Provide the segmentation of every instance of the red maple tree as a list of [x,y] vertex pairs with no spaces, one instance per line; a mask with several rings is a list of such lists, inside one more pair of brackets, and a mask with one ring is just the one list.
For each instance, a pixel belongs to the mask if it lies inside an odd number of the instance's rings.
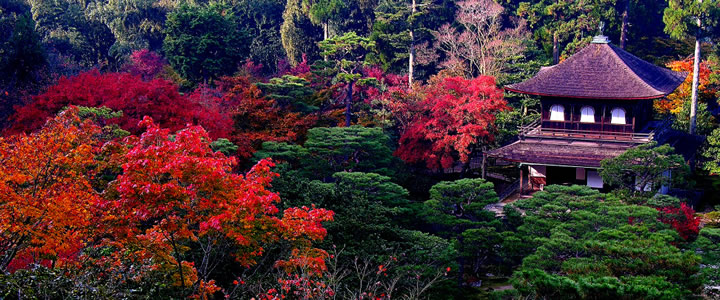
[[[326,232],[321,223],[333,220],[333,211],[313,207],[289,208],[282,212],[276,207],[281,197],[267,189],[276,175],[270,170],[274,165],[270,160],[262,160],[244,175],[232,172],[236,159],[211,150],[209,134],[201,126],[190,126],[173,133],[145,117],[138,126],[146,129],[141,136],[130,135],[122,140],[103,141],[102,128],[92,123],[92,119],[80,120],[77,107],[71,107],[28,136],[23,133],[0,139],[0,231],[0,271],[14,271],[38,263],[50,268],[77,269],[67,274],[90,274],[95,278],[123,286],[162,279],[179,296],[211,297],[222,290],[211,275],[221,261],[219,257],[231,256],[242,266],[250,267],[264,254],[266,245],[282,241],[291,253],[286,259],[277,261],[277,267],[289,271],[301,269],[320,275],[325,269],[326,252],[313,247],[313,241],[324,239]],[[99,179],[108,169],[115,173],[115,180]]]
[[[171,138],[169,130],[161,128],[147,117],[140,124],[148,128],[140,137],[130,136],[123,141],[128,150],[122,156],[122,174],[113,182],[102,207],[108,211],[102,221],[112,234],[112,239],[107,239],[105,244],[119,250],[113,260],[134,261],[136,265],[152,265],[147,270],[169,273],[174,280],[173,285],[211,294],[219,290],[208,276],[214,267],[214,252],[205,249],[212,249],[220,243],[227,243],[237,261],[244,266],[255,265],[255,259],[264,253],[263,245],[281,240],[287,241],[294,248],[291,259],[281,264],[306,261],[317,255],[324,256],[324,251],[312,248],[312,241],[323,239],[326,233],[321,223],[332,220],[333,213],[324,209],[302,207],[286,209],[281,215],[275,204],[280,201],[279,195],[266,189],[277,175],[269,170],[274,164],[267,160],[260,161],[244,176],[230,172],[237,160],[211,150],[207,133],[202,127],[192,126],[179,131]],[[186,253],[192,248],[203,249],[201,258],[196,261],[187,260]],[[127,271],[120,268],[117,272]]]
[[205,106],[198,98],[189,99],[179,93],[178,88],[174,83],[163,79],[153,79],[145,82],[140,76],[124,73],[101,73],[97,70],[93,70],[70,77],[62,77],[56,85],[52,86],[44,93],[33,97],[33,101],[28,105],[18,108],[11,118],[12,126],[9,133],[29,132],[39,129],[47,119],[53,116],[64,107],[70,106],[107,107],[114,110],[123,112],[123,116],[109,121],[117,124],[122,128],[138,135],[142,130],[137,124],[145,116],[151,116],[161,127],[177,130],[182,128],[189,124],[197,124],[212,128],[211,136],[215,138],[220,137],[225,133],[217,130],[218,118],[216,113],[206,113]]
[[660,221],[666,224],[670,224],[684,240],[693,240],[698,236],[700,228],[700,217],[695,216],[695,212],[693,208],[689,206],[685,203],[681,203],[680,207],[669,206],[660,208],[656,208],[661,212]]
[[160,55],[155,52],[145,49],[135,51],[130,55],[128,63],[123,67],[127,72],[134,75],[139,76],[144,80],[151,80],[161,74],[168,65],[166,60]]
[[[655,100],[654,104],[655,110],[662,114],[672,113],[677,114],[681,112],[683,104],[691,99],[694,61],[692,57],[686,59],[669,62],[666,66],[675,71],[679,71],[688,72],[685,81],[672,93],[666,97]],[[713,82],[713,77],[720,76],[720,67],[713,61],[706,60],[700,62],[699,69],[699,79],[698,94],[700,101],[707,103],[713,101],[718,90],[717,81]]]
[[471,154],[485,144],[494,140],[496,113],[509,109],[504,99],[502,90],[497,87],[493,77],[481,76],[473,79],[466,79],[459,77],[434,78],[426,85],[410,91],[393,90],[389,106],[400,123],[401,135],[396,155],[408,163],[417,163],[424,162],[429,169],[448,168],[458,161],[465,163],[469,162]]

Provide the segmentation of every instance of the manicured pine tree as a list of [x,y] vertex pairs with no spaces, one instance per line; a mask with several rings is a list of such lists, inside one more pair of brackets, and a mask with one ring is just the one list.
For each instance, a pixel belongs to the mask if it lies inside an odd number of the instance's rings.
[[337,36],[319,43],[323,55],[333,58],[332,65],[336,72],[334,81],[345,84],[346,93],[344,102],[345,106],[345,126],[351,126],[352,110],[352,102],[353,86],[359,82],[364,84],[369,83],[370,79],[363,78],[361,71],[366,53],[375,47],[375,42],[368,38],[359,36],[354,32],[350,32],[341,36]]

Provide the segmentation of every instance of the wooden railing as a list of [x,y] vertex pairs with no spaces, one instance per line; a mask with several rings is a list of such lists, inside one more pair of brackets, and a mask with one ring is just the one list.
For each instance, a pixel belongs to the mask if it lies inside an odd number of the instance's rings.
[[625,132],[629,133],[633,132],[633,124],[622,124],[600,123],[585,123],[577,121],[555,121],[543,120],[541,126],[547,129],[581,130],[590,131],[615,132]]
[[651,141],[654,135],[654,132],[646,133],[624,132],[616,132],[600,131],[545,128],[540,125],[540,119],[534,122],[524,126],[520,126],[519,131],[520,138],[529,137],[552,138],[595,141],[599,140],[610,141],[640,143],[645,143]]

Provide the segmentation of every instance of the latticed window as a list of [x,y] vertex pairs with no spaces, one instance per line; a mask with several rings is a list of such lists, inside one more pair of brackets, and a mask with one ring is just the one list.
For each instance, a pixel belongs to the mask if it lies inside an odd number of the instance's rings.
[[564,111],[564,107],[561,105],[556,104],[551,106],[550,111],[550,120],[553,121],[564,121],[565,119]]
[[612,116],[611,120],[611,124],[626,124],[626,111],[622,108],[613,108],[611,111],[611,116]]
[[583,106],[581,110],[581,115],[580,122],[585,123],[594,123],[595,121],[595,111],[593,107],[589,106]]

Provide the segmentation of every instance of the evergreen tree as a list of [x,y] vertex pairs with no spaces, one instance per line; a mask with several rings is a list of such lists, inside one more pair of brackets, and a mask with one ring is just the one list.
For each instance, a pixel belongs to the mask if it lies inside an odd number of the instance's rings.
[[704,161],[703,168],[707,171],[712,175],[720,174],[720,128],[716,128],[707,138],[705,148],[702,154]]
[[112,47],[111,52],[118,56],[127,56],[132,50],[145,49],[156,51],[161,49],[164,37],[163,30],[167,12],[173,7],[165,7],[154,0],[119,0],[99,1],[95,0],[88,3],[85,13],[89,19],[103,24],[109,28],[115,38],[115,43]]
[[592,36],[596,34],[601,21],[606,23],[615,18],[615,0],[570,1],[566,0],[542,0],[534,2],[522,2],[518,4],[517,14],[527,19],[528,23],[533,30],[536,40],[541,41],[550,40],[548,48],[555,64],[559,63],[561,53],[571,54],[576,50],[588,43]]
[[268,83],[257,83],[256,85],[262,89],[266,96],[276,101],[282,106],[290,106],[294,111],[298,111],[306,113],[312,112],[318,110],[318,107],[310,103],[314,91],[310,85],[310,82],[304,78],[291,75],[283,75],[282,77],[270,79]]
[[255,154],[255,159],[271,158],[277,161],[289,163],[302,177],[326,181],[332,181],[332,175],[337,172],[371,172],[386,176],[392,176],[396,174],[393,168],[396,161],[392,154],[392,150],[388,147],[389,139],[385,133],[379,128],[369,128],[357,126],[349,127],[318,127],[308,130],[307,139],[304,146],[292,145],[281,143],[267,142],[262,144],[262,149]]
[[248,39],[245,32],[239,30],[234,16],[228,7],[220,3],[212,3],[205,5],[188,4],[186,3],[181,5],[167,17],[165,32],[166,34],[163,47],[165,55],[170,63],[184,78],[196,83],[210,81],[224,75],[230,74],[238,68],[238,62],[247,57],[247,45]]
[[110,54],[110,50],[115,41],[113,34],[103,23],[89,19],[85,12],[85,7],[80,2],[64,0],[51,1],[39,0],[29,0],[28,2],[31,6],[32,17],[36,24],[35,28],[45,45],[63,56],[70,57],[73,63],[78,64],[82,67],[104,67],[115,63],[114,59]]
[[[661,186],[678,185],[684,181],[689,169],[682,156],[674,153],[674,148],[666,144],[658,146],[656,142],[651,142],[630,149],[616,157],[604,160],[601,163],[602,170],[600,175],[603,177],[603,181],[607,184],[621,188],[629,192],[638,194],[647,192],[652,195],[658,191]],[[668,171],[672,171],[672,176],[668,176]]]
[[294,66],[302,61],[302,55],[305,54],[311,58],[317,57],[318,49],[316,43],[320,38],[317,27],[313,25],[311,21],[303,11],[302,6],[302,0],[287,0],[283,16],[283,23],[280,29],[282,44],[285,50],[287,57],[289,63]]
[[697,290],[700,284],[699,269],[700,257],[692,251],[683,251],[675,246],[683,241],[677,232],[661,221],[663,213],[652,207],[625,204],[619,200],[585,186],[564,186],[550,185],[544,191],[534,194],[533,198],[520,200],[513,204],[525,214],[515,236],[523,241],[506,238],[506,241],[516,240],[511,244],[502,244],[520,253],[528,253],[519,269],[514,273],[511,282],[521,295],[532,298],[575,299],[683,299],[691,297]]
[[489,266],[489,261],[498,257],[496,250],[501,241],[500,233],[501,223],[495,218],[495,214],[483,209],[489,204],[496,203],[498,199],[493,184],[482,179],[462,179],[454,181],[445,181],[435,184],[430,190],[430,199],[424,203],[424,212],[429,223],[440,228],[438,235],[451,240],[455,243],[459,252],[458,261],[458,284],[465,282],[462,277],[468,269],[472,272],[472,276],[478,276],[481,268]]
[[7,40],[0,40],[0,70],[5,75],[0,78],[0,82],[9,83],[12,85],[18,82],[23,83],[32,79],[31,76],[40,67],[46,63],[45,50],[41,44],[39,35],[35,31],[35,24],[28,12],[18,16],[14,19],[15,24],[11,31],[11,34]]
[[262,64],[265,71],[271,73],[275,72],[278,65],[286,56],[281,39],[280,28],[283,23],[283,11],[286,1],[282,0],[247,0],[233,3],[233,9],[236,15],[242,30],[246,31],[252,40],[249,46],[250,59],[256,63]]
[[323,29],[323,40],[327,40],[329,36],[330,23],[338,20],[343,17],[344,11],[347,7],[344,1],[340,0],[303,0],[303,5],[308,12],[309,18],[313,24],[321,25]]
[[351,126],[352,110],[352,102],[353,88],[355,83],[368,84],[376,78],[363,78],[360,68],[364,65],[365,55],[375,47],[375,42],[368,38],[358,36],[355,32],[350,32],[340,36],[334,37],[325,41],[320,42],[319,45],[323,55],[333,58],[333,68],[336,73],[333,81],[339,83],[345,84],[345,93],[344,97],[345,111],[345,127]]
[[443,15],[442,9],[454,6],[448,3],[438,3],[432,0],[387,0],[379,3],[375,11],[376,20],[373,26],[373,31],[371,37],[377,44],[377,54],[370,57],[371,62],[381,64],[384,69],[395,72],[408,72],[408,85],[412,88],[413,80],[418,76],[417,71],[418,65],[431,65],[438,57],[431,48],[429,43],[432,39],[432,31],[438,24],[451,22],[452,18]]

